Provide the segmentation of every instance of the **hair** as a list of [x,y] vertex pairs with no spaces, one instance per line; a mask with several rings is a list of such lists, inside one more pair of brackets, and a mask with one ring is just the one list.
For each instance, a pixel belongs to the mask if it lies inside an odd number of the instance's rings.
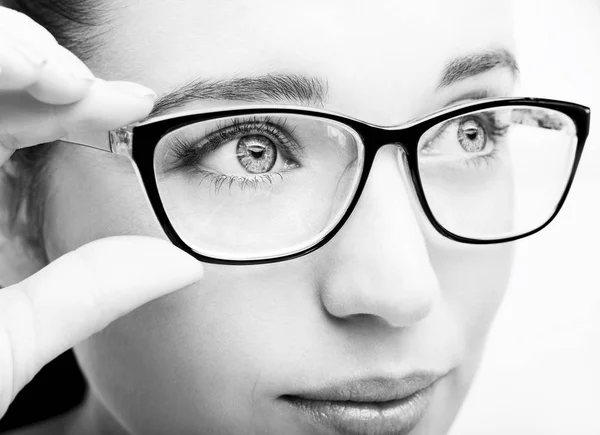
[[[16,150],[7,163],[1,169],[2,182],[5,183],[7,213],[6,220],[3,224],[3,231],[34,259],[45,264],[48,260],[44,244],[44,204],[48,194],[48,165],[55,147],[51,142],[42,146],[29,147]],[[60,45],[64,46],[84,61],[90,58],[92,51],[99,43],[98,32],[90,32],[90,28],[97,28],[103,17],[96,2],[81,0],[0,0],[1,5],[25,14],[49,31]]]

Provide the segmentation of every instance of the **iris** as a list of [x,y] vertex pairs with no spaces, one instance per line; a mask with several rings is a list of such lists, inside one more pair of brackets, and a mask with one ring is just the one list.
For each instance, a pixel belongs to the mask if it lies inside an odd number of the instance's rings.
[[460,144],[466,152],[479,152],[486,148],[485,147],[487,142],[486,132],[481,123],[474,119],[469,119],[460,123],[457,130],[457,137]]
[[277,148],[270,139],[262,135],[248,135],[239,139],[236,149],[237,159],[243,168],[250,173],[259,174],[270,171],[274,166],[277,159]]

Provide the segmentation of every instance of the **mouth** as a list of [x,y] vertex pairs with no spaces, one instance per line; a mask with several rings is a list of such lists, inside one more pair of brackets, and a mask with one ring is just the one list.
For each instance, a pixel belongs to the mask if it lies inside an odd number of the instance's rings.
[[416,427],[430,403],[435,387],[444,374],[428,373],[415,373],[403,378],[390,378],[382,377],[352,380],[334,384],[319,389],[281,396],[280,399],[290,406],[301,418],[313,425],[317,425],[322,432],[325,428],[329,433],[355,435],[406,435]]

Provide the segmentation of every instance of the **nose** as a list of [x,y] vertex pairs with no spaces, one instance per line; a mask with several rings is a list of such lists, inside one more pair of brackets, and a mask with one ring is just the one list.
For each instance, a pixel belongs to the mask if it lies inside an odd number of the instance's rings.
[[344,226],[331,242],[326,246],[319,274],[319,292],[322,305],[328,313],[337,318],[347,320],[371,318],[395,327],[405,327],[415,324],[428,316],[440,294],[438,281],[428,255],[426,242],[421,229],[421,212],[409,181],[401,150],[396,145],[389,145],[379,150],[358,204]]

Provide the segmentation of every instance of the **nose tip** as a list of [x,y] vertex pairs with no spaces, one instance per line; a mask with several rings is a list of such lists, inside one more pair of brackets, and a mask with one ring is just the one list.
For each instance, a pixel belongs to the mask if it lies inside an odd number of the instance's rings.
[[363,319],[367,317],[376,318],[384,322],[391,327],[407,327],[417,323],[428,317],[433,308],[437,293],[437,282],[425,282],[428,280],[422,280],[418,283],[400,282],[388,283],[361,282],[355,279],[351,286],[346,287],[345,291],[340,294],[329,292],[323,299],[323,303],[329,313],[335,317],[344,320]]

